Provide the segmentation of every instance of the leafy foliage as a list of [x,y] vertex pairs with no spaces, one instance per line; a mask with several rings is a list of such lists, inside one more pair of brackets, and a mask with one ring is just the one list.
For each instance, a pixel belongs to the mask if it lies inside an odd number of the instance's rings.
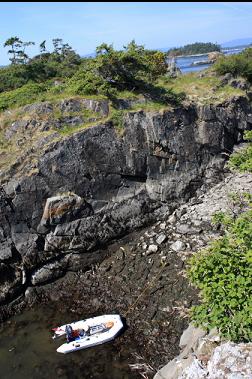
[[116,94],[116,90],[115,90],[101,77],[95,72],[95,66],[93,66],[94,61],[90,59],[83,63],[80,68],[73,77],[69,80],[68,85],[68,89],[72,94],[81,95],[97,95],[112,96]]
[[25,105],[34,101],[37,99],[38,95],[46,91],[47,87],[45,84],[40,84],[30,83],[23,86],[22,87],[12,91],[8,91],[0,94],[0,111],[2,111],[9,108],[14,107]]
[[[60,86],[55,87],[51,86],[50,93],[59,94],[63,91],[67,94],[74,95],[87,95],[107,97],[115,103],[118,96],[123,92],[131,93],[133,97],[140,94],[150,101],[175,104],[181,101],[185,96],[183,93],[174,93],[172,89],[157,85],[157,79],[166,73],[167,69],[166,54],[153,50],[147,50],[141,45],[137,45],[134,40],[131,42],[120,51],[116,51],[112,45],[102,44],[95,49],[97,54],[95,58],[80,58],[68,44],[63,43],[62,39],[53,39],[54,50],[50,54],[46,49],[46,40],[39,45],[40,50],[40,54],[24,63],[12,64],[7,67],[0,69],[0,93],[9,92],[1,95],[1,110],[6,109],[9,100],[9,108],[17,104],[23,104],[22,98],[20,101],[13,101],[17,92],[10,93],[11,89],[15,91],[23,86],[34,84],[45,83],[55,80],[60,81]],[[34,99],[34,94],[32,90],[30,102]],[[19,92],[26,93],[26,86]],[[24,43],[18,39],[17,43]],[[12,40],[7,43],[15,43]]]
[[113,109],[111,113],[111,115],[110,119],[113,123],[113,124],[119,135],[122,135],[124,131],[124,124],[123,119],[125,111],[123,110],[119,110]]
[[241,76],[248,80],[251,84],[252,82],[252,48],[248,48],[236,55],[232,55],[224,57],[219,58],[219,60],[214,64],[213,68],[216,72],[217,74],[222,75],[227,74],[225,73],[230,73],[234,76]]
[[165,54],[160,52],[155,51],[145,50],[143,46],[138,45],[133,40],[121,51],[117,51],[113,49],[112,45],[103,44],[97,47],[96,51],[97,55],[96,58],[85,60],[80,67],[79,71],[69,80],[69,89],[72,93],[80,95],[88,95],[92,94],[99,95],[104,95],[112,98],[117,96],[118,92],[125,90],[143,94],[153,100],[158,99],[165,102],[170,101],[175,101],[179,98],[174,95],[172,91],[156,86],[155,82],[158,77],[165,74],[167,67]]
[[12,64],[25,64],[28,60],[29,58],[25,50],[28,46],[33,45],[36,43],[30,41],[28,42],[24,42],[19,39],[21,38],[16,37],[12,37],[8,39],[7,39],[5,43],[4,42],[4,47],[9,47],[8,54],[10,54],[11,55],[10,60]]
[[40,45],[40,54],[30,59],[25,52],[26,47],[35,43],[31,42],[23,42],[17,37],[12,37],[5,42],[5,46],[11,46],[9,53],[13,55],[10,60],[11,60],[12,64],[6,67],[0,68],[0,92],[8,91],[16,89],[29,82],[40,83],[53,78],[69,78],[77,71],[81,63],[81,59],[68,44],[63,43],[62,39],[53,39],[54,51],[50,54],[46,49],[45,40]]
[[249,341],[252,337],[252,320],[251,316],[252,310],[252,221],[251,196],[250,198],[249,209],[238,216],[231,215],[220,213],[214,216],[214,222],[221,222],[224,229],[224,235],[219,239],[212,242],[209,248],[194,255],[189,262],[188,275],[192,283],[200,289],[201,304],[191,308],[191,316],[196,325],[209,329],[216,327],[223,336],[234,341]]
[[197,42],[195,43],[186,45],[182,47],[170,49],[168,52],[169,57],[170,56],[189,55],[198,54],[202,54],[215,51],[221,51],[221,49],[220,45],[212,43],[205,43]]
[[0,68],[0,93],[6,91],[12,90],[20,87],[28,82],[29,80],[27,69],[27,65],[11,65],[6,67]]
[[[252,143],[250,142],[248,147],[239,152],[237,152],[231,155],[229,162],[229,167],[232,168],[239,170],[237,171],[246,172],[252,172]],[[252,141],[252,131],[249,131],[245,132],[244,138],[245,140]]]

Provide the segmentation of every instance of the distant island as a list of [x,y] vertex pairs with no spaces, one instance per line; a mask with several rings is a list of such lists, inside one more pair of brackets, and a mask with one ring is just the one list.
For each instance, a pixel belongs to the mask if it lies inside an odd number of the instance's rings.
[[229,41],[228,41],[221,43],[221,47],[224,48],[231,48],[243,46],[247,46],[252,44],[252,37],[248,38],[245,38],[237,39]]
[[174,48],[173,48],[168,51],[168,56],[179,56],[199,54],[203,54],[215,51],[221,52],[221,47],[220,45],[209,42],[207,43],[197,42],[195,43],[186,45],[182,47]]

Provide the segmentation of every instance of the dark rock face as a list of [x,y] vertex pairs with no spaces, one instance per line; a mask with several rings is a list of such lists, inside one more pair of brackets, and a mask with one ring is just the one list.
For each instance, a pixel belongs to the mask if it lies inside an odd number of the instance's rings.
[[[128,232],[152,222],[164,212],[168,213],[172,211],[175,204],[188,199],[202,186],[206,189],[221,179],[223,175],[223,166],[235,143],[241,141],[243,131],[250,126],[249,122],[250,106],[245,98],[236,98],[219,106],[201,106],[191,105],[186,108],[181,107],[171,111],[155,112],[136,111],[127,113],[124,118],[125,130],[123,138],[117,136],[112,123],[104,123],[71,135],[62,141],[51,143],[38,163],[38,172],[30,176],[19,178],[15,177],[4,185],[1,193],[0,226],[1,251],[0,256],[1,271],[9,274],[0,276],[1,302],[6,302],[18,296],[29,286],[45,283],[63,275],[67,270],[89,267],[91,262],[98,261],[104,257],[95,250]],[[72,199],[59,198],[53,206],[57,210],[64,204],[66,212],[60,213],[60,217],[47,217],[41,222],[47,199],[70,191],[75,194]],[[93,102],[84,105],[107,115],[108,103]],[[79,109],[81,103],[68,100],[61,103],[62,109],[69,111]],[[73,203],[79,202],[80,207],[74,208]],[[50,107],[47,103],[46,110],[50,113]]]
[[107,116],[109,112],[109,108],[108,101],[106,100],[99,100],[77,99],[69,99],[65,100],[62,100],[60,104],[60,110],[63,112],[77,112],[86,109],[92,110],[94,112],[100,113],[104,116]]
[[14,211],[11,199],[1,187],[0,192],[0,218],[1,222],[0,231],[0,281],[1,285],[0,298],[0,303],[7,301],[13,297],[19,294],[22,286],[22,265],[21,256],[14,244],[11,238],[11,226],[10,221],[11,215]]
[[129,232],[138,227],[142,226],[146,223],[155,219],[154,215],[150,216],[157,206],[155,202],[148,202],[144,196],[137,196],[119,203],[111,207],[109,206],[92,216],[57,226],[54,232],[47,234],[44,249],[46,251],[55,251],[59,250],[77,252],[84,252],[92,250],[96,247],[103,246],[108,242]]

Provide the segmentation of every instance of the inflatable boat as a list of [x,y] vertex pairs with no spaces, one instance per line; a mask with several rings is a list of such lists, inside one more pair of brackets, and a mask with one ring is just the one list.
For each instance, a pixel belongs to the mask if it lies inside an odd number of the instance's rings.
[[61,345],[56,351],[64,354],[83,349],[98,345],[113,340],[119,333],[123,328],[123,324],[120,315],[104,315],[95,317],[74,322],[70,324],[66,324],[56,328],[52,329],[54,333],[53,339],[66,335],[67,342]]

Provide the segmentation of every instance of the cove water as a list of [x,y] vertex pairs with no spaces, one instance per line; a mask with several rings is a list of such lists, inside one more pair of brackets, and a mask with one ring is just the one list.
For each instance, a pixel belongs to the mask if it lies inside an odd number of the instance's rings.
[[[205,69],[211,65],[207,64],[203,65],[193,66],[191,65],[197,61],[206,61],[207,63],[208,58],[208,54],[204,54],[206,55],[202,55],[198,56],[199,55],[191,56],[187,56],[176,58],[176,64],[180,69],[183,73],[193,72],[198,71]],[[222,52],[226,56],[240,53],[243,50],[248,46],[244,47],[229,49],[223,49]]]
[[70,320],[69,317],[72,317],[69,312],[59,314],[54,307],[46,306],[33,309],[16,316],[1,325],[0,336],[0,357],[1,379],[50,379],[54,378],[69,379],[135,379],[140,378],[138,374],[130,370],[129,364],[134,363],[134,358],[131,353],[132,349],[129,347],[121,349],[120,339],[123,335],[110,342],[94,347],[67,354],[60,354],[55,351],[64,341],[65,336],[53,341],[52,337],[53,333],[52,328],[75,320]]

